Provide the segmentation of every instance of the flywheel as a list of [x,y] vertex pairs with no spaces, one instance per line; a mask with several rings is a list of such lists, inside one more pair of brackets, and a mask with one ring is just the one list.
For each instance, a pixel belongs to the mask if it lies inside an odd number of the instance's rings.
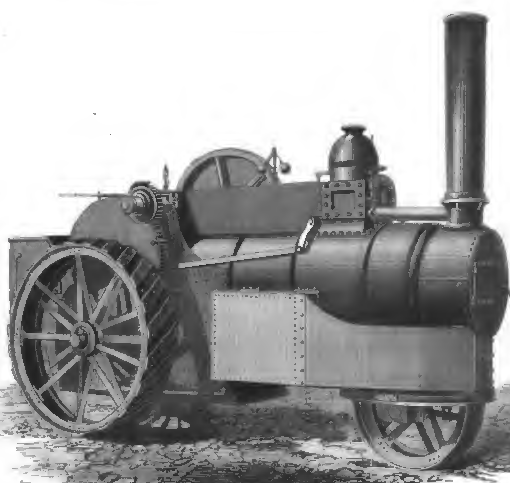
[[114,421],[127,421],[145,407],[167,378],[173,360],[178,357],[179,333],[176,317],[176,301],[166,288],[154,266],[138,254],[136,250],[113,241],[95,241],[87,244],[75,243],[57,246],[36,262],[24,282],[14,302],[9,330],[9,348],[15,377],[33,408],[47,421],[62,431],[77,434],[104,429]]
[[358,425],[365,439],[376,453],[395,466],[411,469],[429,469],[449,467],[459,462],[474,442],[483,422],[484,404],[478,403],[451,405],[429,405],[414,406],[366,401],[355,401],[354,406]]
[[277,176],[267,169],[265,160],[262,156],[247,150],[235,148],[224,148],[209,152],[193,160],[184,172],[177,184],[177,190],[183,192],[190,190],[197,190],[219,188],[228,188],[232,186],[250,186],[254,184],[276,184],[280,182]]

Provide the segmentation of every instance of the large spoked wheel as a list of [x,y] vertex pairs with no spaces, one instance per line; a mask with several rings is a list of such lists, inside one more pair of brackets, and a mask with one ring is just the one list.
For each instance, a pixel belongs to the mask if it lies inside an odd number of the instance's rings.
[[[227,188],[231,186],[246,186],[258,183],[263,184],[272,184],[278,182],[278,178],[270,172],[264,171],[265,159],[255,153],[245,150],[234,148],[224,148],[207,153],[192,161],[181,177],[177,185],[177,191],[198,190],[220,188]],[[265,178],[260,179],[261,174],[265,174]]]
[[354,404],[358,425],[365,439],[378,454],[395,466],[412,469],[428,469],[452,466],[459,462],[473,443],[483,422],[484,404],[468,404],[452,406],[413,406],[357,401]]
[[45,420],[61,430],[77,434],[103,429],[115,420],[126,418],[144,405],[144,397],[164,373],[165,364],[177,335],[176,324],[172,317],[172,302],[153,267],[133,249],[114,242],[97,242],[96,245],[65,245],[51,250],[35,264],[19,292],[13,307],[10,329],[10,350],[15,376],[32,406]]

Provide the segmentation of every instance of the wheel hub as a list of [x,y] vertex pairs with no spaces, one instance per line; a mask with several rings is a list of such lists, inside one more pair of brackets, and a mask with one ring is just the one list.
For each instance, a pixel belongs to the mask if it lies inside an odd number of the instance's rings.
[[97,341],[97,335],[94,329],[90,324],[82,323],[77,325],[71,337],[71,345],[74,349],[83,354],[90,354],[95,348]]

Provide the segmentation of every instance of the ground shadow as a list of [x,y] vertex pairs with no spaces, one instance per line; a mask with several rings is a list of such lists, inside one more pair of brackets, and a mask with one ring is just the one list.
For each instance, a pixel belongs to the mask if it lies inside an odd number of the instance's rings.
[[352,417],[346,413],[335,414],[317,409],[306,409],[294,407],[278,407],[256,408],[243,404],[224,407],[219,406],[202,409],[199,413],[195,413],[189,421],[189,427],[168,429],[164,425],[158,428],[152,427],[148,424],[142,425],[136,423],[119,426],[114,425],[106,430],[85,434],[85,438],[125,444],[165,444],[180,443],[184,444],[213,439],[229,444],[255,437],[271,440],[275,438],[283,438],[304,440],[317,439],[327,442],[337,442],[346,441],[351,433],[353,422]]

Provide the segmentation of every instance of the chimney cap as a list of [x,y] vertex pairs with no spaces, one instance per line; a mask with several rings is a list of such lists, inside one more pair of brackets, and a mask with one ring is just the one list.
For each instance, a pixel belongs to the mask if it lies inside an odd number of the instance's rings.
[[481,22],[485,23],[489,20],[485,15],[473,12],[458,12],[447,15],[444,19],[445,23],[454,22],[464,21],[471,22]]

